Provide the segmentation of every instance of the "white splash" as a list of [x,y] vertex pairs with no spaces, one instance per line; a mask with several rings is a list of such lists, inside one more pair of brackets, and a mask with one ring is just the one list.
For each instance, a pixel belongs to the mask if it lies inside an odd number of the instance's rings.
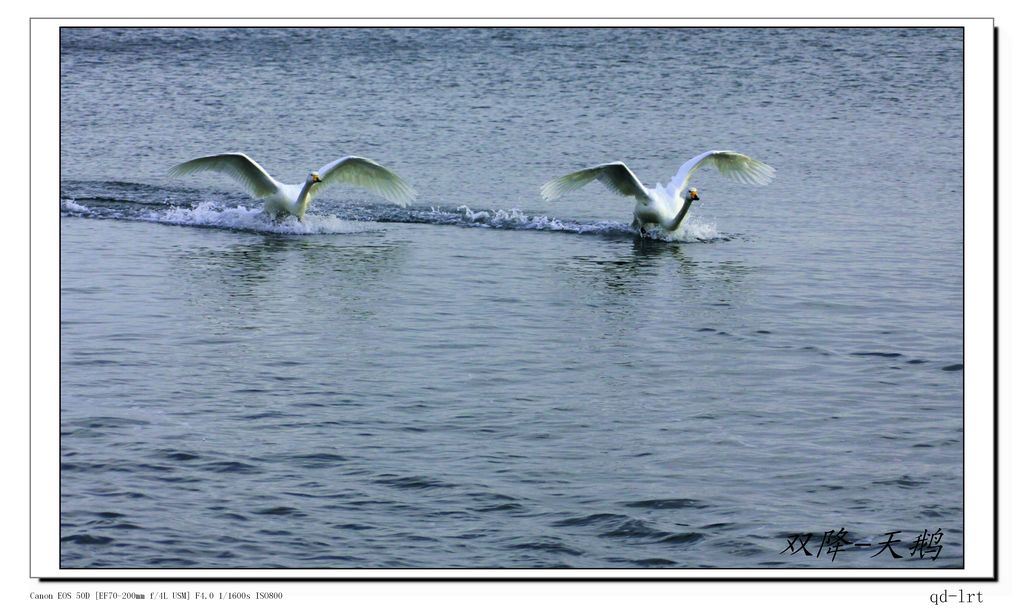
[[[380,222],[420,222],[463,225],[508,230],[534,230],[603,235],[637,235],[636,231],[630,224],[620,221],[586,221],[562,220],[544,215],[531,215],[519,209],[474,210],[467,206],[459,206],[455,210],[432,207],[428,210],[396,209],[371,210],[357,220],[341,219],[329,213],[308,213],[301,222],[292,216],[276,222],[259,206],[227,206],[214,201],[203,201],[193,205],[154,207],[92,207],[81,205],[73,199],[61,199],[61,212],[67,215],[143,221],[174,225],[216,228],[274,234],[289,234],[298,235],[358,233],[376,229]],[[691,217],[676,231],[669,233],[658,227],[646,231],[646,238],[668,242],[705,242],[720,238],[716,224]]]
[[369,229],[369,224],[339,219],[332,215],[307,214],[301,223],[294,216],[278,222],[265,213],[261,207],[252,207],[238,206],[225,208],[214,202],[199,202],[191,207],[181,207],[173,206],[165,209],[143,213],[139,219],[161,223],[178,225],[221,228],[279,234],[343,234],[363,232]]
[[603,221],[586,223],[571,221],[565,221],[543,215],[530,215],[518,209],[502,210],[504,209],[475,211],[467,206],[459,206],[457,211],[463,221],[475,225],[504,229],[546,230],[563,232],[592,233],[629,232],[629,226],[620,223]]
[[667,242],[706,242],[719,238],[716,222],[706,222],[698,218],[691,217],[675,231],[669,232],[659,227],[646,231],[647,237]]
[[73,199],[62,199],[60,203],[60,210],[63,212],[83,214],[91,212],[89,208],[79,204]]

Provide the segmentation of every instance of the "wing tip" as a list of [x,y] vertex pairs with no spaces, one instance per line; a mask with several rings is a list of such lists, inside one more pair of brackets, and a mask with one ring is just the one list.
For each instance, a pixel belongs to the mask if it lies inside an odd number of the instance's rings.
[[554,179],[547,182],[541,186],[540,192],[542,199],[548,202],[551,202],[559,198],[564,192],[560,183],[562,178]]
[[759,161],[754,161],[757,163],[755,167],[756,173],[756,180],[758,185],[769,185],[775,178],[777,172],[775,168],[770,165]]
[[407,190],[401,194],[399,196],[395,201],[396,204],[404,208],[412,204],[418,198],[418,193],[410,187],[406,186]]

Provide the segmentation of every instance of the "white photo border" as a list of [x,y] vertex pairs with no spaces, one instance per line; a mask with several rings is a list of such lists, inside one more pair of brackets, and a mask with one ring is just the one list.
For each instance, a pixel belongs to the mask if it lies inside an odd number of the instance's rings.
[[[84,19],[36,18],[30,20],[30,258],[31,341],[30,362],[30,576],[49,579],[207,579],[314,580],[319,579],[586,580],[994,580],[998,574],[997,476],[996,298],[995,79],[995,25],[993,19],[634,19],[470,19],[448,18],[384,19]],[[59,188],[60,148],[59,76],[61,27],[262,27],[619,27],[963,27],[964,37],[964,193],[972,202],[969,210],[964,202],[964,395],[964,567],[960,569],[624,569],[66,569],[60,568],[59,466],[60,346],[60,241]]]

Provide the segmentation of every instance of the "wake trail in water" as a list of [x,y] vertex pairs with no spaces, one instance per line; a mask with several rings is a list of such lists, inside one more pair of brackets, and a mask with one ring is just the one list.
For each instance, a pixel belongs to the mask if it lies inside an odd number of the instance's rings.
[[[563,220],[543,215],[531,214],[515,208],[474,210],[467,206],[455,207],[406,208],[377,204],[320,205],[305,216],[301,223],[294,216],[276,222],[258,206],[202,200],[189,205],[111,198],[65,198],[61,199],[61,213],[65,216],[150,222],[174,225],[225,229],[266,234],[342,234],[371,231],[376,223],[411,223],[511,230],[526,230],[609,236],[636,237],[637,233],[629,223],[613,221],[585,221]],[[656,232],[647,234],[650,239],[671,242],[706,242],[729,239],[719,235],[714,224],[692,219],[674,233]]]
[[66,216],[162,223],[172,225],[214,228],[270,234],[343,234],[366,231],[370,228],[364,223],[340,219],[334,216],[307,215],[302,223],[293,218],[276,221],[266,214],[261,207],[227,206],[214,202],[206,201],[190,206],[119,206],[115,203],[95,204],[83,204],[73,199],[64,199],[61,203],[61,212]]

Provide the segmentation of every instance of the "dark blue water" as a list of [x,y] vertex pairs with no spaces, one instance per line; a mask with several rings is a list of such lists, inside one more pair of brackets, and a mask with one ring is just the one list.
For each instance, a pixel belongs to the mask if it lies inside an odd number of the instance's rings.
[[[64,567],[370,567],[818,567],[960,567],[963,563],[963,350],[962,37],[960,29],[63,29],[61,39],[61,562]],[[740,150],[777,168],[777,181],[762,189],[730,183],[710,169],[696,175],[702,197],[682,231],[662,240],[639,239],[630,229],[632,203],[595,184],[548,204],[538,187],[553,176],[597,163],[622,159],[648,184],[667,180],[688,157],[713,147]],[[169,180],[166,169],[193,156],[243,150],[287,183],[343,154],[365,155],[387,165],[414,184],[421,199],[404,210],[355,187],[333,187],[313,202],[305,222],[274,223],[246,193],[215,174]],[[936,560],[909,552],[915,536],[939,531],[943,548]],[[832,560],[821,537],[841,529],[852,543]],[[784,552],[793,534],[809,535],[810,556]],[[893,530],[903,559],[875,555]]]

